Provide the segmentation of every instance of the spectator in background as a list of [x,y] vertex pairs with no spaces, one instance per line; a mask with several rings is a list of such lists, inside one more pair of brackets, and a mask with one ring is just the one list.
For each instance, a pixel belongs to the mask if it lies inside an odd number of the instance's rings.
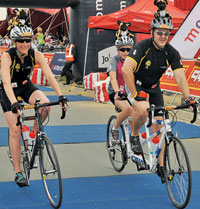
[[63,40],[62,44],[63,46],[67,46],[69,42],[69,39],[65,36],[63,36]]
[[11,46],[12,42],[8,37],[9,36],[5,36],[4,42],[4,46],[8,48]]
[[69,43],[66,48],[65,51],[65,64],[62,70],[61,76],[66,76],[66,83],[63,84],[68,85],[69,85],[71,80],[72,82],[74,78],[74,75],[72,73],[72,65],[75,63],[77,55],[75,45],[69,42]]
[[46,37],[45,42],[45,46],[50,50],[54,48],[53,45],[53,41],[51,33],[49,33]]
[[38,46],[38,50],[42,52],[43,52],[43,50],[45,43],[43,31],[41,27],[37,27],[37,32],[34,37],[36,40],[37,38]]
[[0,37],[0,46],[1,48],[4,44],[4,40],[1,34]]

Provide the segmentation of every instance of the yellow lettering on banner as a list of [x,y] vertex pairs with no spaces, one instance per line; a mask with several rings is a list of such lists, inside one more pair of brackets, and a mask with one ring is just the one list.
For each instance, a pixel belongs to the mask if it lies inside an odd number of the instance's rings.
[[[200,88],[200,67],[196,66],[195,65],[195,60],[183,60],[183,62],[184,72],[189,86],[190,92],[191,95],[200,97],[199,96]],[[176,82],[176,81],[173,76],[173,72],[172,72],[171,68],[168,68],[165,73],[160,80],[160,86],[162,90],[171,91],[171,92],[180,93],[180,91]]]
[[200,70],[194,70],[193,75],[192,73],[191,79],[194,79],[194,83],[197,79],[199,83],[200,81]]

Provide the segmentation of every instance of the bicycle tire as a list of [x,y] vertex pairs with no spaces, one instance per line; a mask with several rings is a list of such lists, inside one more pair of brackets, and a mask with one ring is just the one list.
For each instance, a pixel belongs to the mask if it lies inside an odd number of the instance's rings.
[[[121,143],[113,145],[111,134],[111,129],[114,125],[115,121],[117,117],[114,115],[112,115],[109,119],[107,125],[107,139],[106,146],[109,156],[109,158],[114,169],[119,172],[123,170],[127,162],[127,158],[126,151],[125,147],[122,146],[121,139],[120,142]],[[123,125],[120,125],[119,130],[119,139],[123,137],[125,140],[125,131]]]
[[169,143],[170,144],[165,147],[164,163],[165,167],[165,181],[167,190],[170,198],[175,207],[181,209],[186,207],[189,202],[191,196],[192,184],[192,179],[191,168],[187,152],[183,144],[177,137],[173,136],[169,138]]
[[60,168],[57,156],[54,148],[53,145],[50,140],[46,135],[43,135],[41,141],[39,152],[39,156],[40,170],[43,183],[47,196],[51,204],[54,208],[58,208],[61,206],[62,202],[63,193],[62,186],[62,180]]

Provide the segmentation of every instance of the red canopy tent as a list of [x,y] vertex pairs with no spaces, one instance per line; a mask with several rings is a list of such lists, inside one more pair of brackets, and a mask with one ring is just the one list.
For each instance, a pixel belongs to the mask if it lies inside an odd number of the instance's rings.
[[[119,29],[119,25],[117,24],[117,20],[120,20],[124,22],[131,22],[131,27],[129,27],[129,30],[134,32],[145,33],[150,33],[150,24],[154,16],[155,11],[156,12],[157,8],[154,4],[154,0],[138,0],[138,2],[122,10],[109,14],[101,16],[90,16],[88,22],[88,28],[97,28],[106,29],[117,30]],[[177,8],[171,3],[170,2],[167,6],[167,10],[173,18],[174,30],[172,33],[175,33],[182,23],[186,16],[188,12],[189,11],[183,11]]]
[[[68,26],[69,16],[69,12],[68,8],[60,9],[40,9],[34,8],[36,9],[29,9],[28,12],[29,20],[32,24],[33,29],[34,33],[37,33],[37,27],[40,26],[43,30],[45,33],[48,29],[48,33],[49,31],[54,37],[60,31],[58,30],[62,30],[63,35],[68,36],[69,30]],[[15,16],[15,14],[13,14],[13,8],[8,8],[7,11],[7,18],[4,20],[0,21],[0,34],[4,37],[7,33],[7,29],[9,20]]]

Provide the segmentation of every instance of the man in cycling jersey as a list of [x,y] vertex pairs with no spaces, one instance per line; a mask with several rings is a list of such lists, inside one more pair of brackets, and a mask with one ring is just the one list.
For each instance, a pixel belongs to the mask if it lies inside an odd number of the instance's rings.
[[[36,50],[32,49],[31,42],[33,37],[33,33],[32,29],[30,25],[26,20],[27,16],[24,10],[19,10],[16,16],[10,24],[8,30],[10,38],[15,46],[16,47],[11,48],[2,55],[1,62],[1,67],[2,77],[0,95],[0,100],[3,111],[9,127],[9,144],[12,157],[13,161],[14,170],[16,174],[15,181],[20,187],[27,186],[27,181],[22,174],[22,171],[20,167],[20,127],[16,126],[18,113],[20,115],[19,106],[20,106],[17,100],[17,96],[21,96],[24,100],[26,102],[30,104],[34,104],[36,99],[40,98],[41,103],[49,102],[49,101],[45,94],[41,91],[33,84],[29,78],[35,64],[38,63],[42,71],[46,77],[48,81],[59,97],[59,101],[63,104],[65,103],[69,105],[66,98],[63,96],[59,86],[54,77],[49,67],[43,54]],[[33,131],[37,132],[36,122],[33,126]],[[43,112],[42,116],[44,121],[46,116]],[[47,107],[48,111],[51,110]],[[20,17],[24,17],[21,20]],[[61,108],[65,108],[64,106]]]
[[125,35],[119,39],[117,38],[115,42],[115,45],[117,49],[118,54],[112,58],[109,65],[107,69],[107,71],[109,74],[110,78],[110,82],[108,88],[108,92],[110,100],[115,106],[121,110],[121,111],[118,115],[115,123],[111,130],[112,138],[113,138],[115,143],[119,143],[119,131],[118,129],[121,123],[128,117],[132,117],[133,113],[133,109],[128,102],[126,98],[125,93],[124,81],[122,73],[122,68],[124,61],[127,56],[133,45],[133,39]]
[[[164,106],[164,102],[162,94],[160,87],[160,79],[163,74],[167,68],[171,65],[177,84],[183,95],[185,100],[191,99],[188,84],[186,80],[180,55],[178,51],[172,46],[168,42],[170,32],[173,28],[172,22],[170,18],[165,17],[161,17],[153,19],[151,25],[152,38],[150,39],[143,40],[134,45],[130,52],[125,61],[122,69],[125,82],[127,86],[127,90],[134,109],[133,124],[133,130],[130,139],[132,145],[132,149],[135,154],[142,154],[142,149],[139,140],[139,133],[142,126],[145,122],[148,116],[147,109],[151,103],[152,104],[160,106]],[[163,148],[160,156],[159,157],[160,168],[163,172]],[[155,116],[159,119],[163,119],[163,115],[159,112],[155,112]],[[159,125],[152,125],[152,131],[154,132],[160,128]],[[149,98],[146,102],[146,98],[145,94],[148,94]]]

